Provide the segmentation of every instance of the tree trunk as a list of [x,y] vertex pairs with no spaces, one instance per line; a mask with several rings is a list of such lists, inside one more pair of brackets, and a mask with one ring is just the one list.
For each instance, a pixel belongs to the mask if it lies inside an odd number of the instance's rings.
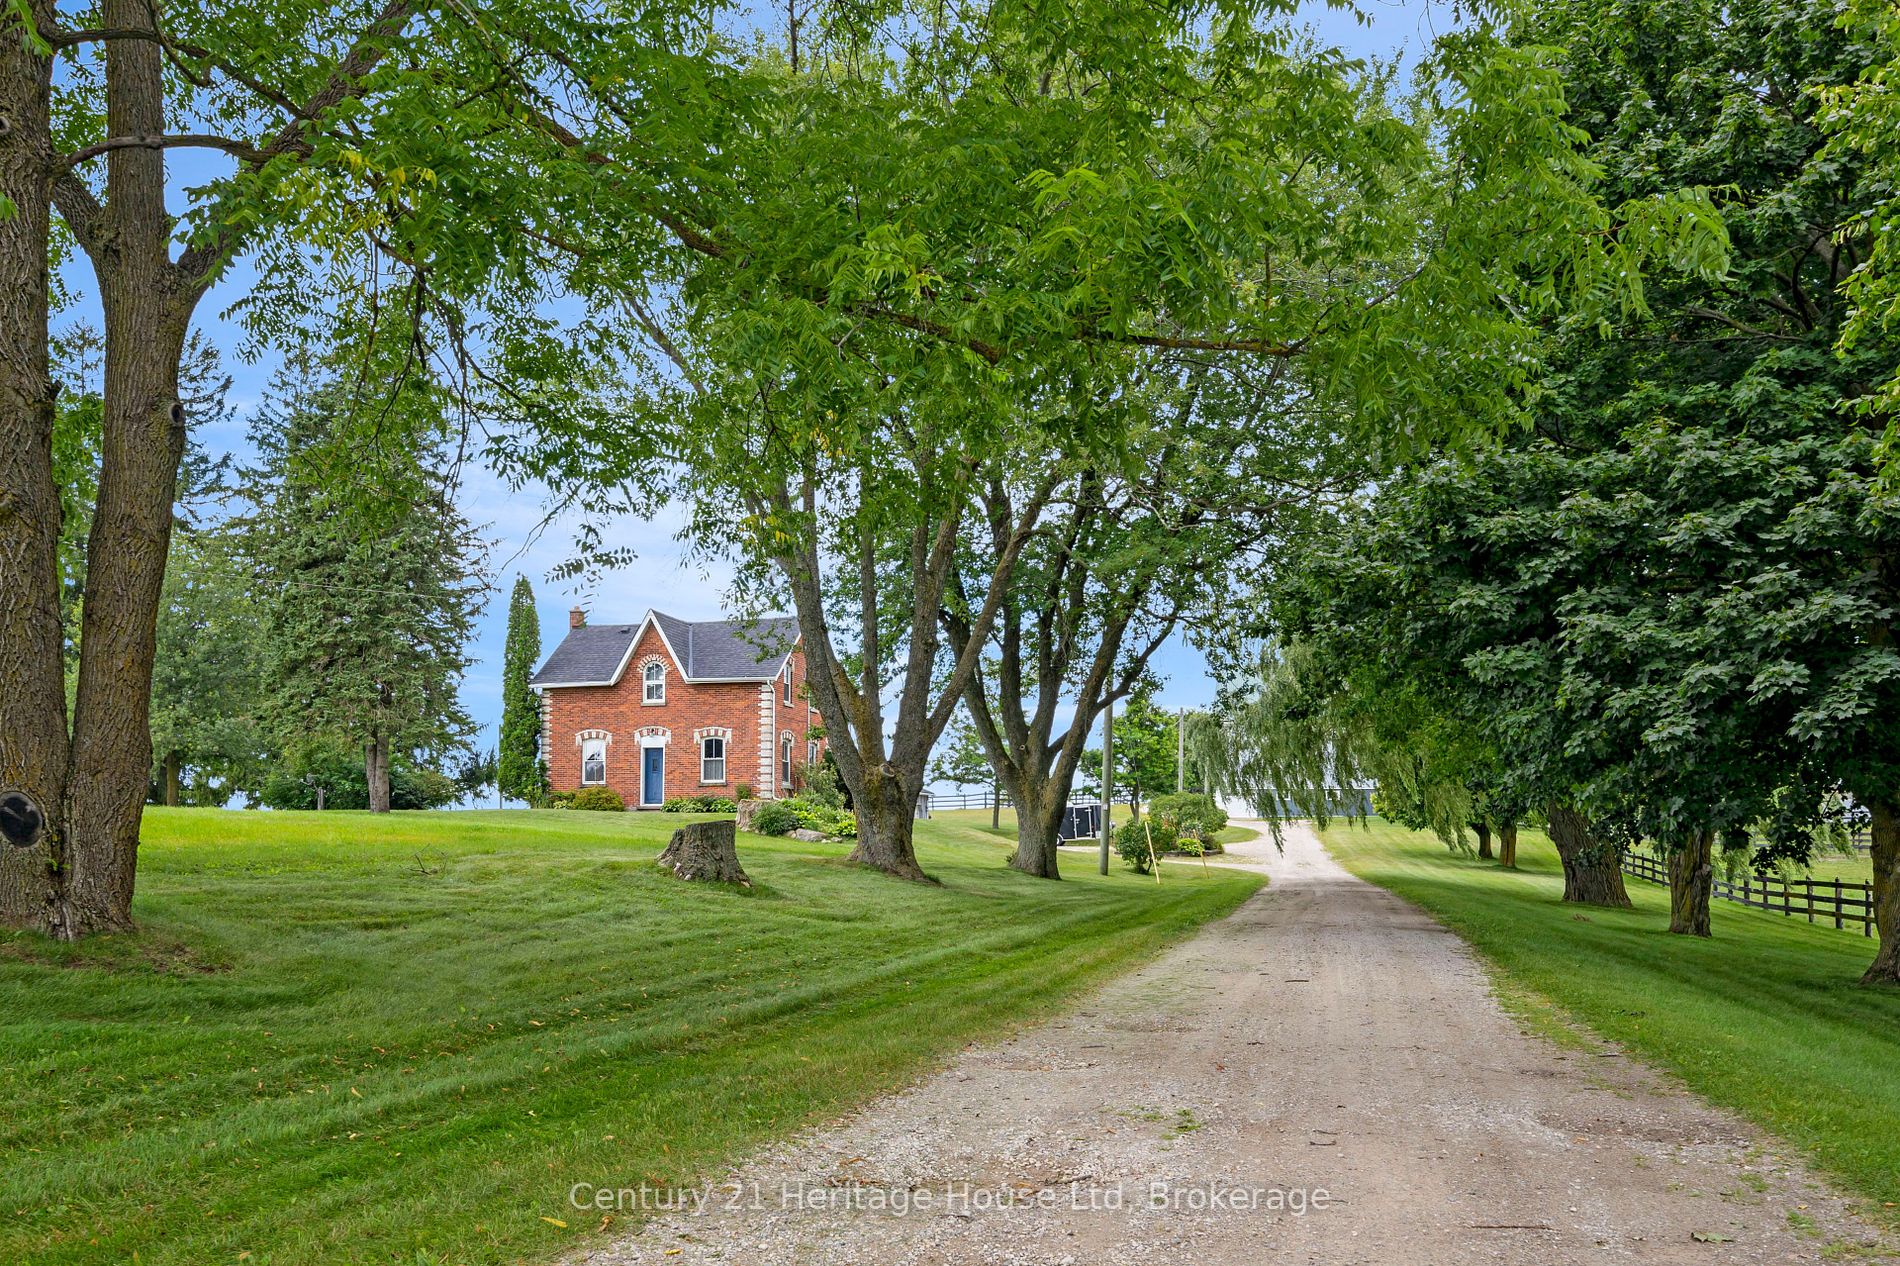
[[1498,861],[1501,867],[1515,869],[1517,864],[1517,851],[1518,827],[1516,821],[1501,822],[1498,829],[1499,847]]
[[1615,907],[1627,907],[1632,904],[1626,893],[1616,848],[1595,838],[1582,814],[1568,807],[1552,806],[1549,811],[1550,835],[1563,867],[1565,879],[1564,901]]
[[167,752],[163,764],[163,803],[168,807],[178,807],[181,800],[181,754],[174,749]]
[[1480,820],[1472,825],[1478,840],[1478,850],[1477,855],[1480,860],[1489,860],[1493,859],[1492,840],[1492,830],[1489,822]]
[[748,888],[752,886],[736,855],[736,822],[731,820],[689,824],[674,832],[667,847],[656,860],[682,880],[736,884]]
[[389,739],[380,733],[373,736],[365,745],[365,768],[368,791],[368,807],[371,812],[386,813],[391,811]]
[[[68,740],[58,562],[61,509],[51,458],[55,392],[48,363],[48,280],[51,59],[30,49],[17,16],[0,29],[0,144],[0,193],[13,207],[0,221],[0,593],[6,596],[0,607],[0,923],[53,931],[57,877],[63,866]],[[51,24],[52,5],[38,0],[27,6],[37,20]]]
[[1039,878],[1059,879],[1059,835],[1061,815],[1066,808],[1068,785],[1057,786],[1058,778],[1039,775],[1033,771],[1019,779],[1012,793],[1016,803],[1017,820],[1017,846],[1008,864],[1011,868]]
[[1879,947],[1874,960],[1862,977],[1862,984],[1900,984],[1900,804],[1885,799],[1869,801],[1873,900]]
[[913,840],[915,794],[908,792],[899,771],[887,761],[880,767],[867,769],[863,794],[856,797],[855,813],[858,825],[858,842],[847,860],[873,867],[896,877],[922,882],[935,883],[922,869],[915,856]]
[[1713,830],[1696,831],[1668,857],[1668,869],[1671,897],[1670,933],[1711,937],[1710,911],[1713,877]]
[[[170,251],[172,222],[166,208],[163,150],[128,146],[108,153],[103,240],[93,239],[105,326],[104,408],[99,493],[89,540],[68,798],[70,874],[64,895],[66,936],[129,927],[140,824],[151,767],[149,710],[158,613],[186,427],[176,379],[193,297],[177,295]],[[156,135],[165,132],[161,50],[153,40],[115,39],[106,46],[106,135]],[[108,27],[150,30],[153,10],[142,0],[106,0],[101,13]]]
[[992,830],[1000,830],[1000,787],[993,781],[992,788]]

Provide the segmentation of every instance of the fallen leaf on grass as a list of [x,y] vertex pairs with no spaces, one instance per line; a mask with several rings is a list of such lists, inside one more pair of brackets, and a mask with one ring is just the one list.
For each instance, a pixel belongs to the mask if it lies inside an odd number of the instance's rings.
[[548,1216],[542,1215],[540,1220],[560,1228],[566,1229],[568,1225],[565,1221]]

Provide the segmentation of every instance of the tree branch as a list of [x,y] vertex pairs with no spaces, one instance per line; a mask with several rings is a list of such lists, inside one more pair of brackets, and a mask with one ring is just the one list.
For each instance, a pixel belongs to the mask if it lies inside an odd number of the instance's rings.
[[[272,139],[257,150],[253,164],[260,167],[286,152],[308,157],[312,150],[305,128],[338,105],[361,94],[366,77],[386,58],[388,46],[401,32],[415,12],[416,0],[390,0],[354,41],[349,51],[337,62],[323,86],[298,108]],[[213,270],[233,253],[246,230],[228,224],[208,243],[185,251],[176,265],[183,284],[189,288],[204,284]]]
[[180,148],[208,148],[228,153],[253,166],[261,165],[265,158],[263,152],[248,143],[213,134],[165,134],[115,137],[54,158],[56,167],[69,170],[87,161],[116,150],[131,148],[165,149]]

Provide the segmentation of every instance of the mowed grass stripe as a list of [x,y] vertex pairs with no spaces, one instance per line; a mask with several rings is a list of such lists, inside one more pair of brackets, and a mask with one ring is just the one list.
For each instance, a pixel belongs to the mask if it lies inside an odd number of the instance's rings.
[[19,937],[0,943],[0,1090],[16,1108],[0,1124],[0,1260],[27,1262],[249,1262],[528,1261],[549,1258],[598,1222],[563,1205],[573,1182],[670,1185],[696,1180],[743,1149],[903,1084],[962,1044],[1034,1019],[1239,903],[1258,883],[1253,876],[1171,869],[1167,885],[1120,873],[1049,885],[1007,871],[995,837],[950,823],[923,824],[922,853],[944,888],[902,884],[841,864],[844,848],[742,837],[741,854],[759,889],[747,894],[676,883],[651,864],[678,817],[545,813],[397,815],[220,813],[184,810],[152,813],[141,863],[140,935],[70,948]]

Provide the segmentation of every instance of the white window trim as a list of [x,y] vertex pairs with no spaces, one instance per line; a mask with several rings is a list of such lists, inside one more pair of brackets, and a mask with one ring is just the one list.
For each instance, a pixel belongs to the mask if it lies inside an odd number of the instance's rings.
[[[642,692],[642,706],[663,706],[666,701],[667,676],[664,661],[657,656],[650,656],[640,665]],[[651,689],[656,683],[648,679],[648,673],[654,669],[658,669],[658,680],[659,694],[657,698],[651,696]]]
[[[700,755],[700,782],[701,786],[724,785],[728,782],[728,757],[730,746],[728,738],[722,734],[706,734],[699,739]],[[708,777],[707,768],[708,762],[713,759],[707,755],[707,745],[715,740],[721,743],[721,754],[718,758],[720,776],[716,778]]]
[[[581,748],[581,763],[580,786],[604,786],[607,781],[606,759],[611,739],[604,735],[592,734],[576,739]],[[590,779],[587,775],[590,748],[597,745],[600,765],[600,778]]]
[[783,785],[781,789],[785,796],[793,795],[793,771],[792,766],[795,754],[795,736],[790,730],[781,733],[778,771]]
[[788,707],[793,704],[793,694],[794,688],[792,664],[788,661],[784,673],[783,681],[782,702]]

